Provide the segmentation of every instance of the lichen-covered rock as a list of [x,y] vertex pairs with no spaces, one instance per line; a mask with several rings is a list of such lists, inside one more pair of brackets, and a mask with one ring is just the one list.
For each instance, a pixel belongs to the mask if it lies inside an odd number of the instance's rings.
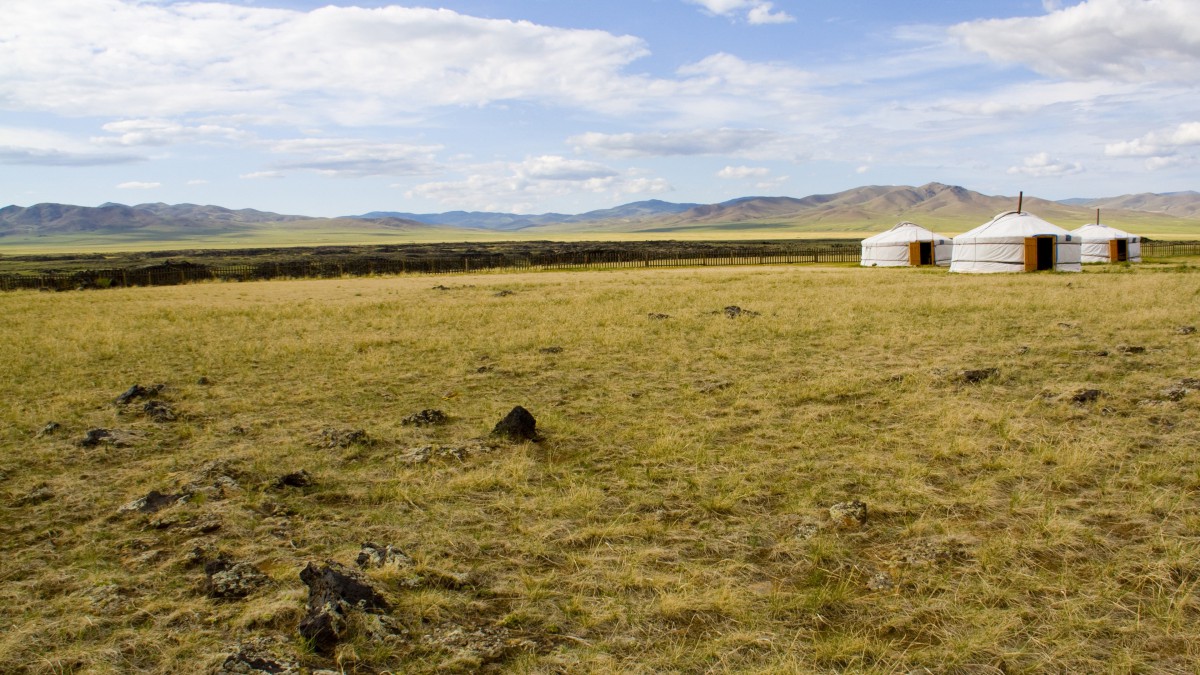
[[346,429],[326,428],[321,431],[320,436],[320,444],[324,447],[332,449],[342,449],[347,448],[353,445],[361,445],[369,443],[369,438],[366,432],[361,429]]
[[401,424],[407,426],[431,426],[443,424],[449,419],[445,412],[435,409],[426,409],[405,417],[401,420]]
[[218,599],[238,599],[246,597],[268,583],[270,579],[253,565],[246,562],[233,562],[226,558],[219,558],[205,564],[206,582],[206,592],[210,597]]
[[412,563],[411,558],[401,550],[391,545],[382,546],[371,542],[362,543],[362,548],[356,560],[356,564],[363,569],[408,565]]
[[829,508],[829,514],[834,525],[838,528],[844,530],[857,530],[866,525],[868,518],[868,511],[866,503],[858,500],[836,503]]
[[299,665],[294,659],[278,654],[286,649],[286,642],[278,638],[255,638],[240,644],[213,673],[213,675],[256,675],[262,673],[281,675],[299,675],[301,670]]
[[389,606],[386,600],[362,574],[337,562],[326,561],[322,566],[309,562],[300,575],[300,579],[310,588],[306,614],[301,620],[298,627],[301,636],[319,652],[328,653],[337,645],[346,629],[346,615],[352,611],[387,611]]

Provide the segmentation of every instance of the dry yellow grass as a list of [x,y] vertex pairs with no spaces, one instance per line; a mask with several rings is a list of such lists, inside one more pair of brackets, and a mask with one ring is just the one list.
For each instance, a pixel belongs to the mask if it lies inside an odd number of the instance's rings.
[[[962,276],[933,270],[820,267],[649,270],[216,284],[55,294],[11,293],[0,296],[0,388],[6,395],[0,414],[0,672],[196,672],[217,668],[244,641],[278,636],[271,649],[283,661],[350,672],[476,671],[486,666],[507,672],[1195,672],[1198,653],[1200,392],[1163,393],[1196,372],[1200,335],[1176,331],[1200,323],[1200,266],[1189,263],[1089,269],[1078,275]],[[390,616],[408,633],[388,636],[370,615],[354,615],[344,643],[332,654],[311,653],[295,631],[307,597],[297,573],[309,561],[353,562],[363,541],[397,545],[413,563],[368,573],[393,604]],[[203,593],[204,572],[185,558],[196,546],[254,563],[271,582],[242,600],[213,600]],[[417,463],[402,461],[411,447],[471,445],[518,403],[534,413],[545,439]],[[116,513],[120,506],[149,492],[209,483],[219,473],[238,482],[151,515]],[[130,385],[161,383],[180,420],[159,423],[111,401]],[[868,503],[869,519],[860,531],[839,531],[827,515],[830,505],[856,498]],[[81,448],[76,441],[95,426],[128,432],[128,445]],[[322,429],[364,429],[373,442],[325,448]],[[451,415],[443,427],[406,427],[401,418],[430,407]],[[312,474],[312,487],[274,489],[272,480],[302,468]],[[961,369],[998,369],[976,385],[961,381]],[[1076,404],[1069,397],[1088,387],[1104,392],[1095,402]],[[760,313],[730,320],[721,310],[730,304]]]

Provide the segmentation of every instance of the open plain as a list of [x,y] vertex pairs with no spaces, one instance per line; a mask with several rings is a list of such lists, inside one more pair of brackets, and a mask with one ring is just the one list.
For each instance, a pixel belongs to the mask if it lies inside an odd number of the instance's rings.
[[[1193,260],[1088,268],[1081,274],[950,275],[941,270],[796,266],[334,279],[0,295],[0,619],[0,672],[277,672],[823,672],[1194,672],[1200,649],[1200,371],[1200,262]],[[374,590],[370,602],[332,602],[336,640],[303,638],[298,627],[314,610],[301,570],[330,563]],[[514,442],[490,436],[493,425],[518,404],[537,418],[538,440]]]

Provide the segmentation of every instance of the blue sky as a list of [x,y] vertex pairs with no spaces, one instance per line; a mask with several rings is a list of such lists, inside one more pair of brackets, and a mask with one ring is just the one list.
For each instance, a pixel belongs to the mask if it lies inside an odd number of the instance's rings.
[[645,199],[709,203],[747,195],[807,196],[867,185],[944,182],[992,194],[1026,193],[1053,199],[1195,189],[1200,136],[1200,3],[1194,0],[930,0],[919,3],[865,0],[471,0],[419,3],[282,0],[183,2],[140,0],[6,0],[0,8],[0,204],[188,202],[327,216],[382,210],[425,212],[456,210],[577,213]]

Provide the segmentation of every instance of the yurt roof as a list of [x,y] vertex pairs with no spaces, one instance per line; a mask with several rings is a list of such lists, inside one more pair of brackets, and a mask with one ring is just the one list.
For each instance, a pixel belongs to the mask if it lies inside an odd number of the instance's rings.
[[951,238],[934,233],[927,229],[909,221],[903,221],[885,231],[862,240],[864,245],[874,245],[894,243],[906,243],[916,241],[925,241],[942,240],[949,242]]
[[1007,212],[999,214],[990,221],[956,237],[955,241],[962,240],[997,238],[1030,237],[1041,235],[1051,235],[1070,236],[1069,231],[1050,223],[1027,212]]
[[1106,225],[1094,223],[1089,223],[1073,231],[1072,234],[1078,235],[1082,241],[1105,241],[1117,239],[1128,239],[1136,241],[1139,237],[1119,229]]

